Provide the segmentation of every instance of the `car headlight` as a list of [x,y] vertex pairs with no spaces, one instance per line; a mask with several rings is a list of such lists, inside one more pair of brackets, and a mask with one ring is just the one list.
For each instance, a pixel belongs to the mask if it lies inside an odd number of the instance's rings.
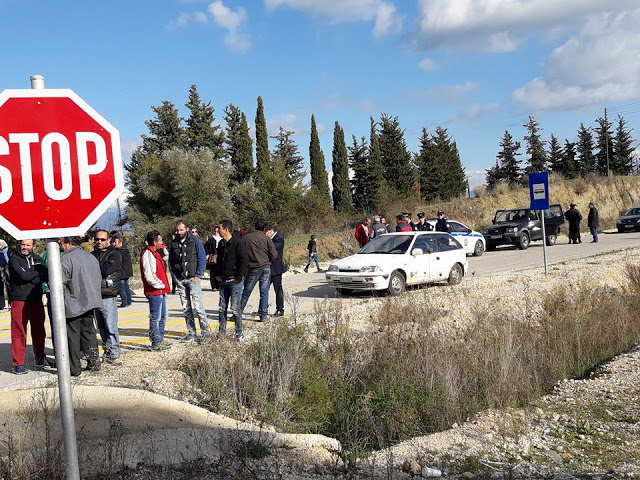
[[336,265],[330,265],[328,269],[328,272],[338,272],[339,270],[338,266]]
[[518,230],[518,228],[516,227],[510,227],[506,229],[506,232],[511,233],[517,232]]
[[362,273],[367,273],[382,272],[382,269],[378,266],[365,266],[360,269],[361,274]]

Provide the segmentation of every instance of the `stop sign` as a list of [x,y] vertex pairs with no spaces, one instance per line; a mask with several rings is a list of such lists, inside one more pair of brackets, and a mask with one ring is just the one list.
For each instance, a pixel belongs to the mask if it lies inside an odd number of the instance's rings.
[[70,89],[31,89],[27,90],[4,90],[0,95],[0,226],[17,239],[83,235],[97,220],[125,189],[118,131]]

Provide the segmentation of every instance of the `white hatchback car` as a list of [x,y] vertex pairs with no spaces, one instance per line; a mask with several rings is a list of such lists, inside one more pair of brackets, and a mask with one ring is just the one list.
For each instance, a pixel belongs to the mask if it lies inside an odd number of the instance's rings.
[[326,279],[329,285],[335,287],[340,293],[348,293],[354,290],[387,290],[392,295],[400,295],[404,290],[406,285],[415,285],[443,281],[447,281],[453,285],[460,283],[468,268],[465,251],[459,242],[447,233],[415,231],[390,233],[377,237],[360,249],[357,254],[338,260],[330,266],[326,273]]

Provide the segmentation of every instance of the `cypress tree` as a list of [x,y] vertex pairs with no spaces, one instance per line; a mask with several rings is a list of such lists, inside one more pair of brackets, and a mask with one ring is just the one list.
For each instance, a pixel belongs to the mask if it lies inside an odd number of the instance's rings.
[[562,148],[557,138],[552,133],[551,135],[549,145],[548,163],[550,171],[566,175],[566,174],[563,170],[563,165]]
[[350,179],[353,205],[356,211],[361,212],[372,212],[370,198],[370,182],[369,178],[370,174],[368,152],[368,148],[364,136],[359,144],[355,136],[352,136],[352,145],[348,147],[348,152],[349,164],[353,173],[351,180]]
[[419,139],[420,145],[418,154],[416,157],[415,162],[418,169],[420,184],[420,195],[429,203],[439,200],[441,197],[441,187],[443,183],[443,169],[439,162],[440,158],[434,150],[434,142],[432,136],[428,134],[427,129],[423,126],[421,135]]
[[622,116],[618,115],[615,135],[613,139],[613,157],[612,170],[617,175],[630,175],[633,171],[633,159],[632,154],[634,150],[632,146],[634,140],[631,134],[631,130],[626,127],[626,121]]
[[409,194],[414,183],[414,173],[411,164],[411,156],[407,148],[404,136],[404,131],[400,128],[398,119],[383,113],[381,116],[381,129],[379,139],[383,170],[383,175],[389,186],[397,193],[404,196]]
[[256,138],[256,175],[259,184],[259,178],[263,171],[271,168],[270,161],[270,156],[268,144],[268,138],[262,98],[259,96],[257,99],[257,109],[255,118]]
[[529,122],[523,126],[527,129],[528,134],[524,138],[527,144],[526,152],[529,157],[528,160],[528,165],[525,170],[528,173],[541,172],[546,170],[547,156],[544,146],[546,142],[543,141],[539,132],[542,130],[539,125],[532,116],[529,116]]
[[311,188],[313,189],[319,194],[322,199],[326,199],[327,203],[330,203],[328,179],[325,162],[325,158],[321,148],[315,119],[315,117],[312,113],[311,120],[311,129],[309,151],[310,166]]
[[596,166],[593,152],[594,146],[593,137],[590,128],[585,127],[582,122],[578,131],[578,140],[576,144],[577,158],[577,169],[582,177],[594,171]]
[[384,197],[385,183],[383,172],[382,158],[380,150],[378,133],[376,128],[377,124],[374,119],[370,116],[369,160],[370,180],[370,200],[372,211],[376,211],[380,209]]
[[577,161],[576,142],[571,142],[566,138],[562,154],[562,173],[568,178],[575,178],[579,175],[578,160]]
[[303,159],[298,153],[298,147],[290,137],[296,132],[285,130],[280,126],[278,135],[272,138],[276,139],[277,143],[272,154],[272,158],[280,160],[285,171],[287,180],[292,184],[298,184],[304,175],[303,166]]
[[522,172],[520,166],[520,160],[516,157],[521,154],[518,150],[520,149],[520,142],[514,141],[512,135],[506,130],[500,143],[502,148],[498,154],[497,157],[499,164],[499,175],[500,179],[506,181],[508,184],[513,185],[520,184],[522,180]]
[[438,126],[432,138],[432,154],[434,158],[434,168],[439,170],[440,185],[435,188],[442,200],[446,201],[464,194],[466,187],[466,180],[464,170],[462,166],[456,144],[452,141],[448,134],[447,129]]
[[333,189],[332,194],[334,210],[342,213],[346,213],[350,211],[352,202],[350,188],[349,175],[348,158],[343,129],[336,120],[334,128],[334,136],[332,156],[332,185]]
[[446,180],[446,184],[445,184],[447,193],[443,198],[447,200],[465,195],[467,190],[467,181],[465,171],[460,158],[459,152],[457,148],[457,144],[455,141],[450,144],[450,149],[448,157],[448,164]]
[[613,133],[611,129],[613,124],[601,116],[595,120],[598,125],[596,129],[596,142],[595,146],[597,150],[595,154],[595,171],[602,175],[608,175],[609,170],[613,170],[611,164],[614,159],[613,144],[612,139]]
[[227,125],[226,132],[226,152],[230,160],[232,168],[230,179],[232,183],[238,184],[250,179],[253,171],[253,149],[252,140],[249,134],[249,129],[245,114],[237,107],[230,103],[225,109],[225,120]]
[[193,152],[197,152],[207,147],[212,153],[214,159],[223,159],[225,152],[223,147],[224,139],[224,134],[220,131],[220,126],[214,124],[215,119],[214,114],[215,110],[211,102],[205,103],[201,101],[196,85],[191,85],[189,92],[188,101],[185,105],[190,111],[190,115],[186,120],[186,148]]
[[498,160],[496,160],[496,164],[488,169],[485,170],[485,185],[489,190],[493,190],[499,182],[504,179],[501,176],[500,168]]

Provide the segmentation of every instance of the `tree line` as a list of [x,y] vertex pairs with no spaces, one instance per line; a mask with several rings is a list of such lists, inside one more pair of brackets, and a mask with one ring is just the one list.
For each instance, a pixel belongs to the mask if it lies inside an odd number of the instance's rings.
[[280,127],[276,135],[268,136],[263,100],[258,96],[255,118],[255,166],[252,140],[246,114],[231,103],[224,108],[224,127],[216,124],[215,107],[201,99],[196,86],[191,85],[185,105],[189,112],[186,118],[181,117],[175,105],[170,100],[151,107],[155,117],[145,122],[149,134],[142,135],[142,144],[134,151],[126,168],[129,193],[127,220],[137,229],[169,225],[178,217],[207,231],[224,216],[248,226],[258,217],[274,219],[291,231],[306,231],[333,218],[358,213],[376,213],[390,203],[418,195],[427,201],[448,200],[464,194],[467,188],[465,174],[455,142],[444,128],[437,127],[432,135],[423,127],[418,152],[409,152],[398,118],[382,112],[379,120],[370,117],[370,137],[356,138],[353,134],[348,144],[343,128],[335,120],[331,158],[331,187],[319,138],[315,115],[311,115],[309,151],[309,183],[304,183],[307,172],[298,146],[291,137],[296,133]]
[[588,127],[581,123],[577,133],[577,141],[565,139],[563,145],[552,133],[548,142],[542,139],[541,128],[532,115],[524,126],[528,133],[523,137],[526,144],[526,167],[521,167],[521,144],[507,131],[503,134],[495,165],[485,171],[486,188],[493,189],[500,181],[512,185],[522,185],[526,182],[525,175],[532,172],[550,171],[558,173],[567,178],[584,177],[589,174],[608,175],[629,175],[634,173],[633,152],[633,137],[625,119],[619,114],[614,124],[605,116],[596,119],[596,127]]

